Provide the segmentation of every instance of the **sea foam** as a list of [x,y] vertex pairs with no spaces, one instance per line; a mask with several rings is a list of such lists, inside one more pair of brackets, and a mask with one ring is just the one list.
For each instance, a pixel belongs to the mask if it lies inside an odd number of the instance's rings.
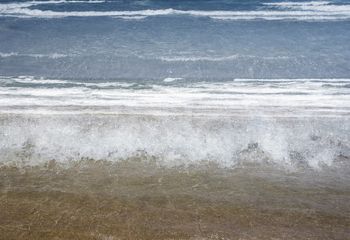
[[26,76],[18,77],[0,77],[0,111],[4,113],[33,112],[50,114],[71,113],[122,113],[164,115],[201,115],[252,116],[250,115],[287,117],[294,116],[317,116],[342,117],[349,115],[350,97],[349,79],[235,79],[231,81],[219,82],[188,82],[184,79],[179,77],[169,77],[159,82],[150,83],[144,82],[83,82],[68,80],[37,78]]
[[273,165],[290,169],[305,168],[319,169],[325,167],[336,167],[350,156],[349,121],[337,118],[287,118],[230,117],[151,116],[147,115],[44,115],[18,114],[0,114],[0,154],[1,164],[26,164],[35,165],[44,163],[53,159],[62,164],[83,159],[115,161],[136,157],[145,159],[154,158],[162,164],[169,166],[175,166],[192,164],[204,161],[212,161],[226,167],[233,167],[239,164],[255,163]]

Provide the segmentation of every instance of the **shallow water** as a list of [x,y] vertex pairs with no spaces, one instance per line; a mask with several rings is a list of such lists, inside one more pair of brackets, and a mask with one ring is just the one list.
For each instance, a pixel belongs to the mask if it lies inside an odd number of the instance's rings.
[[3,239],[45,239],[50,238],[65,239],[69,238],[80,239],[273,239],[346,239],[349,234],[350,192],[348,175],[342,180],[328,175],[324,172],[312,172],[294,173],[256,165],[248,165],[233,169],[220,168],[215,164],[194,165],[187,167],[161,167],[154,159],[134,158],[114,164],[104,161],[87,160],[71,163],[69,167],[62,167],[53,161],[43,166],[21,168],[13,167],[4,167],[0,168],[1,188],[0,205],[2,216],[0,221]]

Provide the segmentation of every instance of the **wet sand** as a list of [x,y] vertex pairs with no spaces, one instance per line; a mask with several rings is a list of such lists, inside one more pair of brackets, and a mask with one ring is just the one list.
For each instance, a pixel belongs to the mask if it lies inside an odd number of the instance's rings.
[[61,166],[53,161],[42,166],[29,167],[9,166],[0,166],[0,239],[179,239],[348,239],[350,235],[350,186],[347,178],[312,171],[300,173],[277,170],[273,167],[251,166],[243,166],[232,169],[222,168],[213,163],[203,163],[199,165],[173,168],[161,166],[152,160],[133,159],[116,163],[88,160],[72,163],[67,166]]

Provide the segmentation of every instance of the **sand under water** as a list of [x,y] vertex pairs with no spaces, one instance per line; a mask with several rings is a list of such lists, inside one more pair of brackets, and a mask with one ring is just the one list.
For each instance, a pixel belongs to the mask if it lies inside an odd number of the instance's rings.
[[[205,162],[195,165],[171,167],[161,166],[156,159],[144,156],[140,156],[114,163],[106,161],[84,160],[63,165],[53,161],[37,166],[1,166],[0,171],[0,239],[191,239],[348,239],[350,232],[350,194],[349,175],[345,174],[336,178],[332,174],[336,169],[320,170],[286,171],[273,166],[254,164],[241,165],[234,168],[224,168],[214,163]],[[344,165],[350,159],[342,159]]]

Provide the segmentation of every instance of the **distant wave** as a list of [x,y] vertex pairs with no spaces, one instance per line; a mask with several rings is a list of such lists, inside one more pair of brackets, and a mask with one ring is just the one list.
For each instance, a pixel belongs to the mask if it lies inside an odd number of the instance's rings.
[[307,1],[301,2],[303,1],[297,2],[298,1],[292,2],[282,1],[282,2],[264,3],[264,5],[281,6],[286,7],[293,6],[291,7],[298,6],[318,6],[327,5],[331,3],[328,1]]
[[225,61],[248,58],[262,59],[267,60],[285,59],[289,59],[292,57],[286,56],[259,56],[249,55],[233,54],[235,55],[221,56],[163,56],[157,57],[154,59],[159,59],[166,62],[196,62],[201,61],[216,62]]
[[[182,55],[164,56],[144,55],[131,55],[134,57],[145,60],[159,60],[165,62],[201,62],[199,61],[214,62],[227,61],[239,59],[246,59],[250,58],[268,60],[278,60],[289,59],[293,57],[287,56],[262,56],[250,55],[234,54],[232,55],[223,56],[213,55],[212,56],[208,55],[201,56],[196,55],[192,56]],[[80,56],[77,54],[74,55],[70,54],[54,53],[48,54],[34,53],[28,54],[30,53],[7,52],[0,52],[0,58],[19,57],[45,58],[53,59],[57,59],[69,57]],[[124,57],[126,56],[120,55],[115,55],[118,57]]]
[[32,76],[24,76],[12,77],[0,76],[0,88],[5,84],[21,84],[21,83],[25,84],[25,86],[31,85],[34,87],[37,85],[45,85],[47,86],[54,85],[57,87],[65,87],[65,85],[67,85],[75,87],[89,87],[108,88],[112,87],[119,88],[131,88],[134,84],[134,83],[112,82],[106,82],[94,83],[65,80],[51,79],[40,78],[36,78]]
[[206,61],[219,61],[232,60],[237,59],[241,57],[241,55],[235,54],[237,55],[223,56],[216,56],[218,57],[212,56],[187,56],[189,57],[183,56],[165,56],[159,57],[160,60],[168,62],[187,62]]
[[166,78],[162,81],[164,82],[168,82],[167,83],[176,81],[183,80],[183,78],[179,78],[170,77]]
[[0,113],[30,112],[47,113],[79,112],[122,113],[176,114],[223,115],[248,115],[253,114],[257,115],[304,116],[350,116],[350,90],[349,85],[350,79],[237,79],[227,82],[203,82],[191,83],[180,77],[169,77],[157,83],[99,82],[83,82],[67,80],[37,78],[24,76],[20,77],[0,77]]
[[55,53],[49,54],[28,54],[13,52],[6,53],[0,52],[0,58],[17,57],[27,57],[42,58],[46,58],[55,59],[68,57],[68,55],[64,54]]
[[332,2],[324,1],[314,1],[306,2],[308,1],[304,2],[282,2],[268,3],[264,3],[264,5],[269,6],[279,7],[281,9],[288,9],[299,10],[310,11],[331,12],[346,12],[350,11],[350,5],[337,5],[330,3]]
[[163,9],[151,9],[132,11],[67,11],[63,12],[57,11],[33,9],[33,6],[44,4],[73,3],[89,3],[102,4],[104,1],[37,1],[31,2],[0,4],[0,16],[21,17],[55,18],[70,17],[100,17],[104,16],[128,19],[129,20],[138,20],[152,16],[161,16],[178,15],[204,17],[220,20],[252,20],[256,19],[273,20],[314,20],[318,21],[327,20],[339,20],[350,19],[350,5],[336,5],[329,2],[318,1],[310,2],[287,2],[265,3],[266,8],[262,8],[257,10],[247,11],[233,11],[225,10],[219,11],[185,10],[171,9],[173,8]]

